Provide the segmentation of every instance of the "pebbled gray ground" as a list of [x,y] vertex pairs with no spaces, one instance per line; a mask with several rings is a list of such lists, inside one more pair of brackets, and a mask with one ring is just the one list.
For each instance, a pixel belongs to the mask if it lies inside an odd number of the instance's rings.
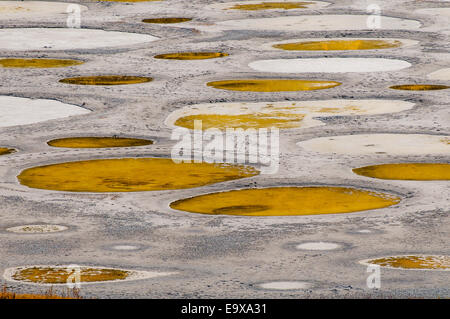
[[[102,50],[54,52],[0,52],[0,56],[29,57],[76,58],[88,61],[82,66],[43,70],[0,69],[0,94],[34,98],[47,98],[83,106],[93,111],[88,115],[0,129],[1,146],[16,147],[17,153],[0,157],[0,273],[7,267],[38,264],[85,264],[143,270],[176,270],[178,275],[138,281],[83,286],[81,294],[86,297],[107,298],[358,298],[450,298],[449,272],[382,269],[381,290],[371,290],[366,287],[367,269],[357,261],[372,257],[405,254],[434,254],[449,255],[449,182],[421,182],[369,180],[351,173],[351,168],[378,163],[409,161],[448,162],[450,158],[424,155],[404,158],[388,155],[373,157],[305,153],[296,146],[296,142],[316,137],[360,133],[416,133],[449,135],[448,91],[416,92],[389,90],[390,85],[408,83],[444,83],[426,80],[426,74],[448,66],[450,54],[448,48],[449,36],[439,31],[445,27],[437,17],[413,13],[418,8],[448,7],[448,3],[436,1],[383,1],[381,5],[383,15],[420,20],[425,31],[260,32],[250,31],[229,31],[222,33],[201,33],[193,29],[140,23],[140,19],[158,16],[187,16],[203,22],[252,17],[267,17],[277,15],[318,14],[307,10],[292,12],[238,12],[227,15],[207,9],[204,5],[215,1],[168,1],[129,4],[76,1],[90,8],[82,16],[82,27],[150,34],[163,38],[159,41],[133,47]],[[279,173],[185,190],[120,194],[78,194],[31,189],[18,184],[16,177],[23,168],[64,161],[107,157],[138,156],[168,156],[175,142],[169,140],[171,132],[163,123],[170,112],[185,105],[212,102],[332,99],[330,98],[356,98],[403,99],[417,103],[412,110],[394,114],[326,118],[326,126],[281,132],[281,164]],[[173,211],[167,206],[173,200],[221,190],[279,185],[344,185],[397,193],[403,197],[401,204],[388,208],[351,214],[258,218],[197,215]],[[412,67],[395,72],[364,74],[316,74],[294,75],[257,73],[246,66],[249,62],[260,59],[304,57],[315,56],[388,57],[402,59],[412,63]],[[306,53],[265,50],[263,45],[274,41],[325,36],[406,38],[420,41],[420,45],[397,50],[338,53]],[[304,92],[256,93],[217,90],[204,85],[208,81],[239,78],[278,76],[289,78],[327,79],[343,82],[341,86],[327,90]],[[48,147],[46,141],[60,136],[113,135],[153,138],[156,144],[137,148],[90,150],[68,150]],[[57,83],[63,77],[96,74],[120,74],[150,76],[156,80],[147,84],[111,87],[72,86]],[[199,61],[174,61],[153,59],[152,55],[185,50],[219,50],[230,54],[228,58]],[[13,225],[48,223],[66,225],[70,230],[61,233],[28,235],[8,233],[4,230]],[[312,289],[295,291],[273,291],[258,289],[257,283],[276,280],[299,280],[313,283]],[[323,252],[292,251],[291,244],[305,241],[331,241],[345,244],[345,249]],[[368,2],[344,0],[319,10],[321,14],[364,13]],[[25,27],[65,27],[65,17],[56,19],[19,21],[0,20],[2,28]],[[23,284],[7,284],[17,292],[38,292],[44,288]],[[114,251],[110,247],[117,244],[136,244],[143,247],[137,251]],[[369,234],[356,233],[361,229],[371,229]]]

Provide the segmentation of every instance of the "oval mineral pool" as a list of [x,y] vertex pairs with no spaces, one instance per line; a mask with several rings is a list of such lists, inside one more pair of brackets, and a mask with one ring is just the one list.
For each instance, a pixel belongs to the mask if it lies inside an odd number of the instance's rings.
[[245,11],[260,11],[264,10],[279,11],[302,9],[317,9],[325,7],[331,4],[329,2],[317,1],[276,0],[253,0],[251,1],[243,1],[221,2],[217,2],[210,5],[206,8],[213,10],[225,10],[222,12],[230,13],[234,13],[238,10]]
[[412,270],[433,270],[450,271],[450,256],[421,255],[408,255],[406,256],[392,256],[366,260],[360,262],[361,264],[368,265],[378,265],[382,267],[399,269]]
[[124,32],[98,30],[94,29],[64,28],[5,28],[0,30],[0,50],[17,51],[46,50],[80,50],[95,49],[113,47],[124,47],[128,48],[134,45],[152,42],[158,40],[158,38],[150,35]]
[[67,104],[55,100],[39,99],[33,99],[8,96],[0,96],[1,113],[0,114],[0,127],[7,127],[17,125],[22,125],[29,124],[76,115],[89,114],[89,110],[75,105]]
[[170,208],[193,213],[217,215],[266,216],[284,216],[350,213],[392,206],[400,202],[400,198],[389,194],[343,187],[278,187],[274,188],[250,189],[235,190],[208,194],[180,200],[171,203]]
[[323,39],[321,40],[312,40],[274,44],[272,47],[279,49],[291,51],[337,51],[370,50],[386,49],[397,48],[403,45],[402,41],[394,39],[333,39],[331,40]]
[[32,234],[41,233],[39,234],[47,233],[51,233],[64,231],[68,229],[68,227],[59,225],[43,224],[37,224],[35,225],[26,225],[11,227],[6,229],[7,231],[16,233],[25,234]]
[[252,102],[212,103],[192,105],[177,109],[168,116],[165,122],[168,126],[174,127],[178,126],[193,129],[196,120],[202,121],[201,129],[206,130],[212,128],[224,129],[231,128],[265,128],[276,127],[281,129],[300,128],[308,128],[326,124],[320,120],[321,117],[336,116],[367,115],[401,112],[413,108],[415,104],[410,102],[399,100],[377,100],[333,99],[331,100],[296,101]]
[[450,68],[444,68],[431,73],[426,76],[430,79],[435,80],[447,81],[450,81]]
[[330,81],[302,80],[278,79],[246,79],[242,80],[230,80],[209,82],[207,85],[218,89],[237,91],[267,92],[296,91],[304,91],[325,89],[332,88],[341,84],[340,82]]
[[340,244],[331,242],[304,242],[306,243],[302,243],[295,246],[296,249],[301,250],[319,251],[334,250],[340,248],[341,246]]
[[418,180],[422,181],[439,180],[450,180],[450,164],[444,163],[400,163],[396,164],[385,164],[362,167],[353,169],[353,172],[359,175],[380,179],[397,180]]
[[262,72],[287,73],[323,73],[372,72],[395,71],[403,69],[411,66],[411,63],[401,60],[378,58],[302,58],[298,59],[282,59],[260,60],[249,63],[249,67],[257,71]]
[[[374,18],[370,15],[337,15],[321,14],[317,15],[284,16],[278,17],[229,20],[222,21],[209,25],[196,24],[192,26],[202,31],[211,32],[234,30],[273,31],[289,31],[298,32],[300,29],[302,32],[313,31],[333,31],[366,30],[371,30],[375,27],[370,26],[367,22]],[[385,16],[379,16],[379,29],[398,30],[416,30],[420,28],[421,24],[419,21]]]
[[404,85],[397,85],[389,87],[392,89],[400,90],[419,91],[420,91],[441,90],[450,88],[449,86],[444,85],[424,84],[408,84]]
[[67,285],[68,282],[74,283],[77,278],[80,284],[135,280],[151,278],[170,275],[174,273],[164,272],[141,271],[112,268],[71,265],[63,266],[51,266],[53,265],[43,266],[38,265],[34,266],[25,266],[10,268],[6,269],[3,276],[6,280],[16,282],[45,285]]
[[323,153],[331,153],[347,155],[397,155],[401,156],[426,155],[448,155],[450,150],[450,136],[419,134],[358,134],[356,135],[348,135],[324,137],[315,138],[296,143],[297,145],[308,151]]
[[250,166],[222,164],[196,163],[174,163],[172,159],[162,158],[122,158],[118,159],[104,159],[70,162],[48,165],[26,169],[19,174],[18,179],[21,184],[33,188],[74,192],[125,192],[148,191],[183,189],[196,187],[258,175],[260,172]]
[[39,58],[35,59],[10,58],[9,58],[0,59],[0,66],[6,68],[55,68],[66,67],[83,64],[85,61],[62,59],[43,59]]
[[0,155],[5,155],[10,154],[15,152],[15,150],[13,149],[0,147]]
[[193,18],[174,17],[168,17],[164,18],[152,18],[144,19],[141,21],[145,23],[162,24],[172,24],[185,22],[193,20],[191,19]]
[[67,78],[59,80],[59,82],[67,84],[86,85],[97,85],[102,86],[119,85],[138,84],[142,83],[151,82],[153,79],[149,77],[130,76],[114,75],[105,75],[101,76],[90,76]]
[[310,2],[288,1],[261,1],[257,2],[251,1],[245,1],[234,5],[228,8],[230,10],[243,10],[248,11],[269,10],[280,9],[284,10],[297,9],[302,9],[314,4],[314,2]]
[[122,147],[131,147],[149,145],[153,144],[153,141],[151,140],[132,138],[108,137],[74,137],[70,138],[64,138],[52,140],[46,143],[52,147],[75,148],[99,148]]
[[154,56],[154,58],[161,59],[183,60],[197,60],[210,59],[224,57],[228,56],[228,54],[227,53],[217,52],[182,52],[178,53],[174,53],[162,54]]
[[275,281],[273,282],[268,282],[259,284],[258,286],[263,289],[272,290],[299,290],[311,288],[312,284],[308,282],[298,281]]
[[[59,15],[63,17],[67,15],[67,10],[70,5],[75,5],[72,3],[57,2],[43,1],[0,1],[0,20],[3,18],[29,18],[42,17],[57,16]],[[76,4],[80,10],[80,12],[87,11],[88,8],[79,4]]]

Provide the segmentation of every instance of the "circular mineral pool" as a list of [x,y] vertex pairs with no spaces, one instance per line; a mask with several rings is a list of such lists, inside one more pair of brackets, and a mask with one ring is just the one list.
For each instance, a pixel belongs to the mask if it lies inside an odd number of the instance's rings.
[[151,278],[170,275],[175,273],[165,272],[143,271],[129,270],[113,268],[70,265],[64,266],[49,265],[45,266],[38,265],[34,266],[27,266],[15,267],[6,269],[3,276],[6,280],[10,281],[33,284],[48,285],[67,285],[68,282],[74,283],[78,280],[80,284],[87,283],[96,283],[135,280]]
[[193,18],[174,17],[167,17],[163,18],[152,18],[144,19],[141,21],[145,23],[162,24],[172,24],[185,22],[193,20],[191,19]]
[[258,175],[259,171],[249,166],[225,164],[195,163],[175,163],[172,159],[162,158],[120,158],[118,159],[103,159],[61,163],[42,166],[26,169],[18,175],[18,179],[21,184],[32,188],[74,192],[129,192],[183,189],[196,187]]
[[291,41],[271,45],[275,48],[290,51],[343,51],[366,50],[373,50],[397,48],[403,46],[403,41],[396,39],[323,39],[319,40],[303,40],[291,42]]
[[102,86],[119,85],[138,84],[143,83],[150,82],[154,79],[147,77],[130,76],[116,75],[104,75],[102,76],[91,76],[77,77],[61,79],[59,82],[67,84],[86,85],[98,85]]
[[410,63],[402,60],[379,58],[301,58],[299,59],[276,59],[255,61],[250,63],[248,67],[260,72],[287,73],[343,73],[354,72],[358,73],[395,71],[410,67]]
[[80,12],[87,11],[88,9],[87,7],[79,4],[61,2],[39,1],[0,1],[0,20],[2,19],[37,18],[35,17],[42,18],[40,17],[46,18],[54,16],[58,16],[67,17],[67,10],[70,5],[75,5],[79,8]]
[[387,164],[375,165],[358,168],[353,169],[353,172],[359,175],[380,179],[397,180],[418,180],[422,181],[441,180],[450,180],[450,164],[446,163],[397,163],[395,164]]
[[364,155],[403,155],[407,156],[420,155],[448,155],[450,148],[450,136],[421,134],[358,134],[354,135],[348,135],[324,137],[320,137],[298,142],[297,145],[308,151],[323,153],[333,153],[351,156]]
[[149,145],[153,144],[153,141],[144,139],[131,138],[109,137],[73,137],[69,138],[64,138],[52,140],[46,143],[52,147],[75,148],[99,148],[122,147],[131,147]]
[[273,79],[245,79],[243,80],[240,79],[236,80],[230,80],[209,82],[207,85],[218,89],[237,91],[267,92],[297,91],[304,91],[326,89],[335,87],[341,84],[340,82],[330,81],[308,80]]
[[332,250],[340,248],[341,246],[340,244],[331,242],[304,242],[306,243],[302,243],[295,246],[296,249],[301,250],[321,251],[324,250]]
[[0,155],[5,155],[10,154],[15,152],[15,150],[10,148],[8,148],[0,147]]
[[429,91],[446,89],[450,88],[449,86],[444,85],[424,84],[407,84],[403,85],[396,85],[389,87],[392,89],[400,90],[417,91]]
[[172,53],[162,54],[154,56],[154,58],[161,59],[182,60],[200,60],[217,58],[229,56],[228,55],[227,53],[217,52],[180,52],[178,53]]
[[173,209],[193,213],[217,215],[267,216],[311,215],[349,213],[386,207],[400,203],[400,198],[389,194],[344,187],[277,187],[275,188],[246,189],[206,194],[173,202],[169,205]]
[[450,81],[450,68],[445,68],[433,72],[429,74],[428,75],[427,77],[432,80]]
[[326,124],[320,120],[321,117],[338,116],[365,115],[391,113],[399,112],[411,109],[416,104],[400,100],[387,100],[383,99],[377,100],[335,99],[331,100],[297,101],[251,102],[213,103],[191,105],[177,109],[168,116],[165,122],[169,127],[183,127],[194,130],[196,121],[201,121],[200,129],[205,130],[213,128],[224,130],[228,128],[241,128],[245,129],[252,128],[268,128],[275,127],[280,129],[307,128]]
[[272,290],[298,290],[307,289],[311,287],[311,283],[307,282],[299,281],[276,281],[272,282],[268,282],[259,284],[258,286],[263,289]]
[[297,1],[275,1],[260,1],[259,2],[253,1],[246,1],[238,3],[235,3],[227,9],[231,10],[257,11],[262,10],[282,10],[301,9],[308,8],[309,5],[313,5],[315,2]]
[[68,229],[68,227],[59,225],[45,224],[36,224],[34,225],[24,225],[7,228],[6,230],[10,232],[25,234],[47,233],[51,233],[64,231]]
[[7,96],[0,96],[0,104],[2,107],[2,112],[0,124],[0,127],[6,127],[18,125],[23,125],[36,123],[44,121],[62,118],[77,115],[82,115],[90,113],[89,110],[78,106],[64,103],[55,100],[41,99],[35,99]]
[[110,247],[114,250],[123,251],[128,251],[139,250],[140,248],[139,246],[129,245],[117,245]]
[[94,29],[64,28],[6,28],[0,30],[0,50],[16,51],[51,50],[83,50],[116,47],[129,47],[134,45],[148,43],[158,40],[158,38],[150,35],[124,32],[98,30]]
[[6,68],[56,68],[73,66],[83,64],[83,61],[76,60],[60,59],[44,59],[38,58],[34,59],[12,58],[4,58],[0,60],[0,66]]
[[365,265],[378,265],[382,267],[398,269],[415,270],[433,270],[450,271],[450,256],[421,255],[406,255],[404,256],[392,256],[366,260],[359,262]]
[[379,16],[380,24],[371,26],[367,21],[373,21],[373,15],[341,14],[343,15],[335,14],[319,14],[317,15],[282,16],[263,18],[250,18],[220,21],[210,25],[196,24],[195,28],[202,31],[211,32],[234,30],[271,31],[271,32],[280,31],[288,31],[297,32],[300,30],[304,32],[311,31],[329,31],[370,30],[377,28],[386,30],[418,30],[422,24],[418,21],[414,20],[383,16]]

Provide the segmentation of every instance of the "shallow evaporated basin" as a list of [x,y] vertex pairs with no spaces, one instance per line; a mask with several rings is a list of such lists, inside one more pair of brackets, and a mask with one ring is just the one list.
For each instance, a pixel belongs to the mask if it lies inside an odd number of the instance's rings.
[[154,58],[161,59],[183,60],[197,60],[210,59],[224,57],[228,56],[228,54],[227,53],[217,52],[181,52],[177,53],[172,53],[162,54],[154,56]]
[[201,129],[206,130],[212,128],[226,129],[231,128],[268,128],[275,127],[280,129],[307,128],[326,124],[320,118],[332,116],[366,115],[373,114],[393,113],[411,109],[415,103],[398,100],[375,100],[335,99],[331,100],[297,101],[250,102],[210,103],[191,105],[173,111],[166,119],[165,124],[172,127],[177,126],[195,130],[195,120],[201,120]]
[[192,20],[192,18],[180,17],[168,17],[164,18],[150,18],[144,19],[141,21],[145,23],[164,24],[171,24],[178,23],[187,22]]
[[[31,267],[20,269],[12,275],[12,279],[19,281],[36,283],[47,284],[65,284],[73,271],[69,271],[65,268],[55,267],[44,267],[34,266],[36,267]],[[128,271],[118,269],[98,268],[82,268],[80,271],[80,282],[96,282],[120,280],[124,280],[129,276],[130,272]]]
[[341,84],[340,82],[332,81],[306,80],[276,79],[245,79],[241,80],[227,80],[210,82],[206,85],[219,89],[238,91],[268,92],[297,91],[304,91],[325,89],[332,88]]
[[196,187],[258,175],[259,171],[249,166],[225,164],[195,163],[174,163],[170,158],[120,158],[118,159],[102,159],[61,163],[42,166],[26,169],[18,175],[19,182],[23,185],[33,188],[62,191],[79,192],[125,192],[148,191],[182,189]]
[[73,148],[98,148],[121,147],[130,147],[150,145],[154,143],[152,140],[133,138],[107,137],[73,137],[69,138],[65,138],[50,140],[47,144],[54,147]]
[[0,66],[6,68],[53,68],[66,67],[83,64],[84,61],[65,59],[54,59],[34,58],[36,59],[28,58],[4,58],[0,60]]
[[450,88],[450,87],[445,85],[425,84],[407,84],[403,85],[396,85],[389,87],[392,89],[400,90],[419,91],[420,91],[441,90]]
[[68,229],[68,227],[60,225],[48,224],[37,224],[33,225],[24,225],[12,227],[6,229],[7,231],[16,233],[25,234],[31,234],[42,233],[40,234],[49,233],[60,232]]
[[306,8],[310,5],[315,3],[314,2],[310,2],[288,1],[280,2],[274,1],[265,2],[245,4],[245,2],[242,4],[237,4],[227,9],[232,10],[245,10],[254,11],[259,10],[282,9],[286,10],[293,9],[299,9]]
[[152,81],[153,79],[149,77],[130,76],[114,75],[105,75],[101,76],[90,76],[67,78],[59,80],[59,82],[67,84],[88,85],[98,85],[102,86],[117,85],[138,84]]
[[350,50],[365,50],[384,49],[397,48],[401,46],[402,42],[397,40],[373,39],[345,39],[341,40],[337,39],[332,40],[310,41],[299,41],[295,42],[283,43],[273,45],[273,47],[284,50],[303,51],[330,51],[341,50],[345,51]]
[[415,270],[450,270],[450,256],[420,255],[408,255],[406,256],[392,256],[373,259],[362,261],[361,263],[366,265],[371,264],[378,265],[382,267]]
[[401,198],[389,194],[344,187],[277,187],[273,188],[249,189],[236,190],[207,194],[171,202],[170,207],[177,210],[203,214],[222,215],[267,216],[310,215],[328,214],[349,213],[386,207],[399,203]]
[[450,164],[444,163],[397,163],[395,164],[385,164],[368,166],[352,169],[356,174],[368,177],[392,180],[419,180],[423,181],[430,180],[450,180]]
[[5,155],[10,154],[15,152],[15,150],[10,148],[6,148],[0,147],[0,155]]
[[3,276],[6,280],[29,284],[48,285],[46,286],[59,285],[65,285],[69,282],[73,283],[78,279],[80,284],[111,282],[115,282],[146,279],[176,274],[176,272],[144,271],[140,270],[132,270],[93,266],[61,265],[34,265],[32,266],[26,266],[14,267],[5,269]]

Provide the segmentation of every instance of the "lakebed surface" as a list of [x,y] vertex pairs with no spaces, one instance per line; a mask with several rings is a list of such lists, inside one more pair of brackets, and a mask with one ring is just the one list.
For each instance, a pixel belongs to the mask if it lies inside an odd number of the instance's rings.
[[[47,2],[38,7],[26,2],[0,1],[0,148],[5,150],[0,157],[0,273],[10,289],[24,293],[43,291],[34,279],[23,280],[12,271],[27,269],[23,274],[57,274],[64,264],[125,274],[159,274],[154,276],[136,276],[131,280],[92,281],[81,287],[82,296],[100,298],[401,298],[450,298],[449,266],[450,192],[448,179],[414,180],[374,178],[354,173],[353,169],[384,164],[417,163],[449,164],[450,156],[449,82],[445,72],[450,64],[448,14],[449,1],[378,1],[382,16],[380,28],[367,27],[369,1],[351,0],[253,6],[267,1],[251,1],[248,11],[234,2],[168,0],[160,1],[72,1]],[[268,127],[267,121],[261,123],[261,113],[279,126],[279,166],[276,172],[265,175],[258,165],[205,167],[171,170],[175,164],[157,165],[158,187],[148,188],[146,177],[134,169],[147,159],[166,164],[177,141],[170,138],[177,127],[190,128],[197,117],[213,127]],[[86,137],[122,138],[147,140],[153,143],[120,147],[54,147],[50,141]],[[81,176],[95,175],[103,185],[99,193],[87,178],[80,186],[69,188],[59,185],[79,182],[67,163],[101,163],[88,166],[91,174],[83,175],[78,165],[76,172]],[[21,182],[20,176],[36,167],[44,174],[60,167],[64,178],[45,175],[45,185]],[[381,266],[381,287],[374,289],[367,287],[367,265],[372,260]],[[304,194],[283,207],[283,190],[326,189],[320,196]],[[222,53],[215,59],[163,59],[154,57],[177,53]],[[68,4],[79,4],[81,29],[68,28]],[[99,160],[127,159],[122,173],[116,174]],[[444,85],[440,90],[396,90],[392,85]],[[81,62],[45,68],[35,58]],[[389,203],[344,209],[363,200],[359,196]],[[213,207],[196,210],[183,204],[209,205],[202,198],[220,198]],[[308,59],[309,69],[285,67],[286,63]],[[62,81],[91,78],[114,81],[89,86],[90,82]],[[338,210],[320,214],[321,207],[329,207],[345,196]],[[375,39],[394,44],[369,48],[366,39]],[[430,272],[416,266],[424,262],[440,266]],[[306,205],[312,214],[291,213]],[[394,61],[403,67],[384,67],[383,61]],[[324,39],[353,39],[344,45]],[[371,60],[376,62],[369,73],[363,69]],[[130,181],[127,169],[139,178]],[[296,44],[284,49],[276,44]],[[347,62],[331,68],[327,63],[338,63]],[[226,194],[257,194],[237,197]],[[207,182],[195,182],[207,177]]]

